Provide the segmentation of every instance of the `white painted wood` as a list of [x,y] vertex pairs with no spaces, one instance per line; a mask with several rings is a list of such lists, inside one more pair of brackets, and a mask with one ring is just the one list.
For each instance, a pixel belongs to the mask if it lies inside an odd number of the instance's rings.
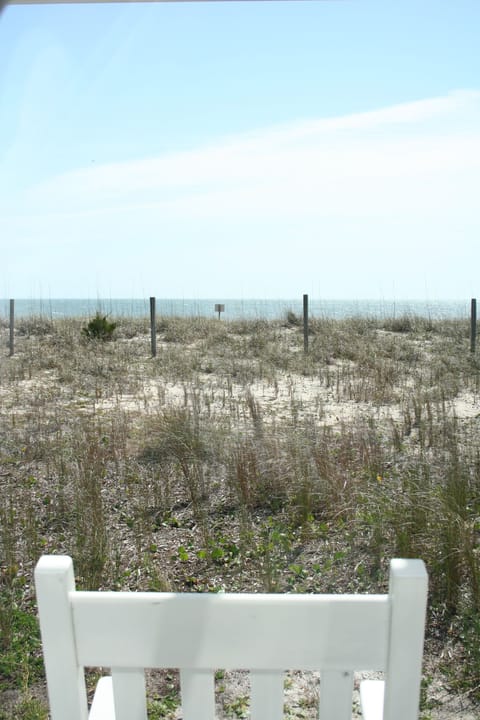
[[428,586],[428,578],[424,563],[420,560],[411,560],[393,559],[390,565],[390,576],[389,593],[392,608],[389,629],[390,633],[386,677],[384,708],[384,720],[392,720],[399,718],[406,720],[417,720],[421,685],[424,635]]
[[180,668],[183,720],[214,720],[214,668],[251,669],[251,720],[279,720],[283,715],[283,673],[286,669],[321,670],[319,720],[349,720],[352,708],[353,670],[384,670],[385,681],[362,682],[361,699],[365,720],[418,720],[427,584],[427,573],[421,560],[392,560],[389,595],[329,595],[201,594],[79,592],[75,590],[72,562],[68,557],[44,557],[38,562],[35,577],[52,720],[88,720],[83,667],[87,665],[112,667],[113,679],[104,678],[99,681],[89,720],[146,720],[144,667]]
[[284,672],[255,671],[250,674],[250,716],[251,720],[278,720],[283,717],[284,699]]
[[353,680],[354,682],[353,672],[332,670],[325,670],[321,673],[320,684],[320,693],[319,716],[320,720],[351,720],[352,708]]
[[145,677],[143,669],[121,668],[112,667],[113,692],[115,715],[116,720],[147,720]]
[[213,669],[203,671],[187,669],[183,668],[180,672],[181,695],[182,711],[182,720],[214,720],[215,714],[214,675]]
[[363,720],[382,720],[383,716],[384,692],[385,682],[378,680],[366,680],[360,683],[360,696]]
[[387,595],[353,595],[207,594],[77,592],[71,598],[79,662],[84,665],[151,667],[229,668],[260,670],[284,670],[290,668],[317,670],[321,667],[340,670],[354,670],[362,667],[381,669],[385,667],[387,655],[389,604]]
[[42,556],[35,569],[35,583],[49,699],[52,720],[86,720],[88,716],[84,672],[76,657],[74,631],[69,593],[75,593],[75,584],[72,559],[66,556]]
[[113,695],[113,688],[112,677],[103,677],[98,681],[89,715],[89,720],[116,720]]

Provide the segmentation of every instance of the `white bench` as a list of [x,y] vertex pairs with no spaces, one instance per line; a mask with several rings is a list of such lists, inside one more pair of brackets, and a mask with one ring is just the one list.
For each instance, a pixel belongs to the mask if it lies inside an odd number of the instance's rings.
[[[361,684],[362,713],[367,720],[418,720],[427,589],[427,574],[422,560],[391,560],[389,595],[200,594],[133,592],[76,592],[72,560],[66,556],[43,556],[36,566],[35,577],[42,640],[52,720],[146,720],[144,668],[180,668],[182,720],[214,720],[214,669],[245,669],[250,671],[251,693],[250,702],[251,720],[278,720],[283,717],[284,670],[320,670],[319,720],[350,720],[352,713],[353,671],[384,670],[384,681],[366,681]],[[111,676],[100,679],[88,714],[84,675],[84,666],[111,667]]]

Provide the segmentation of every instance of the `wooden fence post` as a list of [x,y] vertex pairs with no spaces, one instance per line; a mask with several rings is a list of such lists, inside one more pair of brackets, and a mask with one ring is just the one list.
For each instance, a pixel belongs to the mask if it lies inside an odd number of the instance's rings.
[[14,309],[15,303],[14,299],[10,299],[10,307],[9,330],[9,352],[10,356],[14,356]]
[[304,345],[304,352],[307,353],[308,351],[308,294],[303,294],[303,323]]
[[477,316],[476,299],[472,297],[471,302],[471,324],[470,341],[471,339],[470,348],[471,352],[475,354],[476,346],[476,336]]
[[157,353],[156,340],[156,301],[155,297],[150,297],[150,315],[151,337],[151,351],[152,357],[156,357]]

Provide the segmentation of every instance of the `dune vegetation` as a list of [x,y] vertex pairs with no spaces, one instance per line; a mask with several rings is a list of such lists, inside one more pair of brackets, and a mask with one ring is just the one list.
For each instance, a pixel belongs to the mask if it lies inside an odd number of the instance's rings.
[[[133,590],[315,592],[384,592],[390,557],[421,557],[426,563],[430,579],[422,718],[441,718],[455,698],[455,716],[480,700],[480,361],[470,350],[467,321],[436,321],[407,316],[390,319],[311,319],[308,353],[304,353],[302,321],[290,312],[283,321],[159,318],[157,325],[157,357],[151,358],[148,320],[117,317],[106,337],[85,331],[85,320],[32,317],[17,321],[14,356],[8,357],[8,326],[1,327],[0,395],[0,718],[47,718],[44,682],[32,573],[42,553],[63,553],[73,556],[79,588]],[[167,675],[153,687],[149,705],[152,719],[173,714],[178,703],[175,676]],[[243,717],[248,710],[241,696],[222,703],[226,716]],[[307,700],[294,716],[310,717]]]

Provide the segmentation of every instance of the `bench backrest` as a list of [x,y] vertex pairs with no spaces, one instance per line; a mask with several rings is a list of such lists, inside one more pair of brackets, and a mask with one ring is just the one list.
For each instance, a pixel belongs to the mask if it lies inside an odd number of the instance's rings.
[[144,668],[180,668],[183,720],[214,720],[214,673],[216,669],[248,669],[251,673],[251,720],[277,720],[283,716],[283,674],[286,669],[321,671],[320,720],[351,718],[353,678],[354,670],[380,670],[385,672],[384,720],[417,720],[427,589],[427,575],[422,560],[391,560],[389,595],[200,594],[125,592],[84,592],[75,590],[72,560],[66,556],[43,556],[36,567],[35,579],[52,720],[84,720],[88,717],[83,669],[86,665],[112,667],[116,719],[145,720]]

